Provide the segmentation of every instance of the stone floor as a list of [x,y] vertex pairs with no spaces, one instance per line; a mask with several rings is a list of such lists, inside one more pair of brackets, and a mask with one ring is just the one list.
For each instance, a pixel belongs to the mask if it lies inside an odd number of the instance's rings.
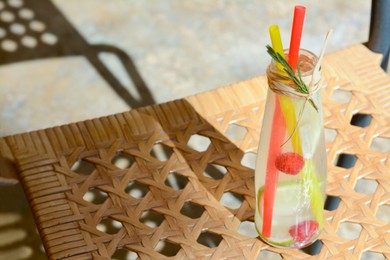
[[[57,44],[63,46],[53,57],[42,59],[29,59],[0,66],[0,136],[38,129],[129,110],[129,103],[120,98],[110,86],[107,74],[98,73],[99,69],[108,68],[117,80],[115,84],[123,86],[134,96],[141,100],[141,104],[159,103],[205,91],[263,74],[270,60],[265,51],[265,45],[269,44],[268,25],[279,24],[285,47],[288,47],[293,7],[299,1],[272,0],[218,0],[214,1],[198,0],[189,1],[171,0],[162,1],[110,0],[53,0],[56,10],[64,15],[63,24],[75,29],[74,39],[57,36],[64,27],[53,27],[50,22],[39,19],[38,13],[50,18],[50,8],[40,8],[39,12],[27,7],[23,0],[0,0],[0,22],[14,24],[9,33],[0,29],[0,62],[3,52],[18,52],[27,46],[33,53],[35,48],[51,48]],[[327,51],[334,51],[353,44],[367,41],[370,15],[370,1],[365,0],[345,1],[332,0],[324,1],[303,0],[298,3],[307,6],[307,11],[302,42],[302,47],[319,53],[326,31],[334,29]],[[45,259],[31,216],[19,186],[9,187],[0,187],[0,259]],[[96,48],[97,52],[81,55],[72,55],[72,48],[78,49],[82,44],[83,50]],[[143,94],[137,93],[133,79],[144,84]],[[149,91],[153,97],[142,103],[142,96]],[[45,7],[49,0],[36,0],[37,6]],[[8,11],[11,7],[18,11],[14,15]],[[10,43],[7,33],[15,35]],[[19,22],[18,14],[24,22],[25,26]],[[35,31],[27,38],[29,30]]]

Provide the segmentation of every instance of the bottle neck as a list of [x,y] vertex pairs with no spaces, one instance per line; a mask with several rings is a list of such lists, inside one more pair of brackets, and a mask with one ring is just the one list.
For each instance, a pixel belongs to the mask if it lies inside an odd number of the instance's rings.
[[297,71],[295,74],[296,78],[302,80],[306,86],[308,91],[302,91],[286,72],[286,71],[280,69],[280,66],[276,66],[276,62],[273,60],[267,69],[267,73],[268,85],[271,90],[276,93],[276,94],[294,98],[302,98],[309,99],[314,93],[318,91],[320,87],[321,75],[321,69],[315,72],[315,67],[318,60],[316,55],[306,50],[302,49],[301,48],[297,66],[299,69],[299,74]]

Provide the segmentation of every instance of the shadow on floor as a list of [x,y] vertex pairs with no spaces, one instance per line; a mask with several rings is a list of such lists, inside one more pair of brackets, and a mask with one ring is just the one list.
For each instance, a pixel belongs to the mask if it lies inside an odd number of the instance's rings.
[[[84,56],[108,84],[129,107],[134,108],[156,103],[152,95],[138,71],[131,58],[128,54],[115,46],[103,44],[89,44],[77,30],[57,8],[50,0],[30,1],[0,0],[0,9],[1,13],[0,26],[0,65],[4,65],[12,63],[46,58],[72,56]],[[117,76],[115,71],[110,69],[108,65],[102,57],[102,54],[109,54],[117,58],[133,85],[127,86],[121,82]],[[137,95],[130,94],[135,92]]]
[[19,184],[0,187],[0,260],[18,259],[39,260],[47,259],[46,255],[42,247],[42,244],[31,212],[26,199],[24,195],[22,186]]

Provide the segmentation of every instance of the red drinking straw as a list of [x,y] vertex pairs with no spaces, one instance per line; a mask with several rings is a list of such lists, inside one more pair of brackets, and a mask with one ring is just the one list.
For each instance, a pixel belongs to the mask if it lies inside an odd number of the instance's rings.
[[276,168],[275,161],[277,157],[281,152],[281,148],[284,138],[286,131],[286,125],[284,117],[281,108],[279,99],[277,95],[275,95],[275,108],[272,123],[272,127],[270,139],[269,150],[268,154],[266,175],[264,191],[264,199],[263,222],[262,235],[267,238],[269,238],[271,233],[272,219],[274,202],[275,198],[275,192],[277,184],[278,175],[278,171]]
[[[275,96],[275,108],[272,123],[272,129],[270,139],[269,150],[268,154],[266,175],[264,191],[264,198],[263,221],[262,235],[267,238],[270,238],[271,233],[273,209],[278,176],[278,172],[275,165],[276,158],[281,152],[281,147],[286,131],[286,124],[278,96]],[[288,61],[291,66],[295,71],[298,59],[304,19],[306,8],[302,6],[296,6],[294,10],[294,14]],[[270,28],[271,39],[274,40],[276,35],[277,41],[281,41],[280,38],[279,32],[275,32],[275,28]],[[273,44],[274,49],[277,44]],[[281,42],[279,46],[282,46]]]
[[293,70],[294,70],[295,72],[298,59],[300,46],[301,39],[303,26],[305,13],[306,9],[304,6],[295,6],[294,13],[292,29],[288,59],[288,61]]

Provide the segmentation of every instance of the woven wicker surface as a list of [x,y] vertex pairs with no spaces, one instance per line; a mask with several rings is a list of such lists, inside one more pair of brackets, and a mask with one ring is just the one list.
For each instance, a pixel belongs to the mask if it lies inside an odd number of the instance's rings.
[[[255,208],[253,168],[264,106],[267,85],[265,77],[260,77],[209,92],[164,104],[139,109],[124,113],[48,129],[0,138],[1,156],[16,163],[19,178],[26,192],[48,255],[52,259],[100,259],[119,258],[128,252],[142,259],[156,259],[170,257],[181,259],[207,258],[252,259],[274,252],[287,259],[324,258],[358,259],[371,252],[390,258],[390,218],[384,212],[390,208],[390,171],[389,148],[378,152],[374,143],[387,141],[390,137],[390,79],[379,67],[380,58],[361,45],[357,45],[326,56],[323,66],[325,87],[322,92],[326,130],[332,140],[327,144],[329,173],[328,177],[327,194],[341,199],[337,209],[325,212],[327,222],[320,238],[323,245],[320,252],[314,257],[300,250],[286,250],[269,247],[242,226],[251,224]],[[371,121],[364,127],[350,125],[356,114],[371,114]],[[340,156],[356,158],[353,166],[342,168],[335,163]],[[341,103],[334,99],[334,92],[341,92],[351,98],[348,102]],[[374,187],[368,192],[364,190],[367,186]],[[358,232],[342,232],[351,229]]]

